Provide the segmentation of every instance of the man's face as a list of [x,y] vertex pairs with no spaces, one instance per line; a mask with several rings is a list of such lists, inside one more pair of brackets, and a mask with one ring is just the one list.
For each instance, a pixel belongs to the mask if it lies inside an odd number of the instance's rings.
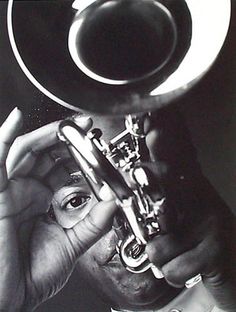
[[[115,231],[112,227],[105,235],[86,252],[79,260],[77,265],[79,273],[84,275],[93,288],[100,294],[102,298],[106,301],[113,307],[119,309],[132,309],[159,308],[167,304],[179,291],[171,287],[163,280],[156,279],[150,270],[140,274],[134,274],[127,271],[123,265],[116,251],[116,246],[119,240]],[[54,191],[52,204],[57,221],[65,228],[70,228],[83,218],[92,208],[96,203],[96,199],[82,176],[73,160],[66,157],[68,159],[49,176],[49,182]],[[123,120],[99,117],[94,119],[94,127],[98,127],[102,129],[106,141],[110,139],[120,132],[124,130]]]

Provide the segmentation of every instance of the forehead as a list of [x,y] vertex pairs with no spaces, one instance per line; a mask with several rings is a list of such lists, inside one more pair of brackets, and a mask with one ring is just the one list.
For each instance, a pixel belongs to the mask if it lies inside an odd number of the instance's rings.
[[50,187],[52,191],[56,192],[57,191],[64,186],[69,186],[75,184],[82,183],[84,182],[82,178],[72,178],[76,176],[72,176],[71,174],[79,171],[78,167],[72,159],[70,160],[64,161],[59,165],[55,166],[49,173],[47,177],[47,183]]
[[57,191],[59,189],[63,186],[67,185],[71,185],[75,183],[79,183],[82,180],[79,168],[75,162],[72,158],[65,144],[59,141],[58,143],[46,150],[42,156],[39,160],[35,169],[36,174],[44,181],[46,185],[48,185],[53,192]]

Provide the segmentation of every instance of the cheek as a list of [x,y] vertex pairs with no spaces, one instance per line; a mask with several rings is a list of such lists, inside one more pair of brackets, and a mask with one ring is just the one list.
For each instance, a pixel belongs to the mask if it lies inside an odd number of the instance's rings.
[[[156,301],[158,298],[162,296],[162,291],[160,294],[160,286],[156,284],[156,280],[148,273],[140,275],[138,274],[133,274],[129,272],[123,267],[113,268],[108,270],[101,267],[96,261],[92,252],[90,251],[83,255],[79,260],[77,266],[78,274],[81,274],[95,292],[107,303],[115,307],[121,307],[125,309],[130,309],[148,305]],[[96,252],[96,257],[98,256]]]
[[81,256],[77,262],[77,263],[76,267],[79,273],[79,274],[83,275],[88,282],[91,283],[91,282],[96,284],[98,280],[98,282],[103,278],[99,269],[99,266],[97,262],[95,257],[97,257],[97,252],[93,252],[95,251],[95,247],[99,248],[100,244],[96,243],[98,244],[95,244]]
[[107,263],[105,262],[112,256],[110,255],[114,253],[118,239],[116,235],[113,230],[112,230],[107,233],[85,252],[85,254],[80,257],[78,263],[79,267],[84,271],[89,272],[93,272],[94,275],[98,275],[103,274],[104,270],[103,266]]
[[86,258],[85,264],[88,263],[93,263],[93,266],[98,268],[103,265],[110,256],[114,251],[116,247],[117,241],[117,240],[116,236],[112,230],[107,233],[92,246],[90,248],[83,256],[82,258]]
[[80,218],[76,213],[68,213],[70,214],[55,209],[54,212],[58,225],[59,223],[63,228],[67,229],[71,228],[76,225],[75,224],[79,222]]
[[72,211],[68,211],[62,210],[59,204],[54,201],[53,203],[54,211],[55,216],[58,223],[59,224],[64,228],[71,228],[80,221],[85,218],[92,208],[96,203],[96,201],[93,197],[90,202],[84,207],[81,209],[76,209]]

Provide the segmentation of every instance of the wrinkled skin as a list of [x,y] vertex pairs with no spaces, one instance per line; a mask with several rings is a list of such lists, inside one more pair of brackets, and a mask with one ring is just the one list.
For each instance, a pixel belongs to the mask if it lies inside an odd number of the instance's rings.
[[[170,230],[150,241],[146,248],[149,258],[164,273],[164,279],[156,280],[150,271],[138,275],[126,272],[114,250],[118,239],[110,223],[111,217],[117,208],[113,200],[97,202],[80,176],[74,162],[69,159],[68,155],[58,142],[56,137],[57,125],[53,124],[34,133],[23,136],[12,144],[20,126],[22,115],[18,112],[13,114],[1,129],[0,138],[2,143],[0,184],[1,208],[0,236],[2,273],[0,287],[0,308],[5,311],[31,310],[61,289],[66,282],[77,262],[79,273],[85,275],[93,287],[115,308],[142,310],[163,307],[182,290],[186,281],[200,272],[207,290],[211,292],[218,306],[227,311],[235,311],[236,307],[235,297],[234,244],[232,239],[235,235],[234,229],[235,219],[217,194],[202,175],[196,159],[196,154],[191,144],[187,130],[177,111],[162,111],[145,122],[146,138],[150,159],[143,165],[150,178],[151,186],[148,191],[155,200],[164,195],[167,199],[167,211],[166,218],[170,220]],[[123,128],[118,121],[101,118],[94,118],[95,127],[100,124],[106,139]],[[51,202],[55,217],[50,218],[46,212]],[[91,125],[90,121],[76,121],[87,130]],[[5,164],[6,157],[8,177],[6,177]]]
[[[52,190],[45,180],[55,165],[55,160],[49,157],[47,150],[58,143],[57,134],[58,122],[49,125],[14,140],[17,135],[22,123],[22,115],[20,111],[15,109],[1,127],[0,134],[0,245],[1,254],[0,259],[1,272],[0,281],[0,311],[31,311],[39,304],[59,291],[67,281],[79,256],[104,233],[116,208],[114,202],[103,203],[102,208],[100,203],[94,205],[85,218],[69,229],[65,229],[48,217],[47,211],[53,195]],[[89,125],[84,123],[85,128]]]
[[[214,297],[218,306],[223,308],[227,311],[234,311],[235,307],[234,291],[235,287],[235,277],[228,278],[230,274],[234,274],[234,254],[235,246],[230,244],[231,238],[234,234],[235,218],[202,174],[196,158],[196,152],[193,147],[188,132],[180,115],[174,111],[164,111],[145,121],[145,129],[147,133],[146,140],[150,155],[150,162],[143,165],[149,173],[151,184],[149,191],[153,198],[158,198],[164,194],[167,199],[167,218],[175,217],[174,221],[170,220],[171,227],[169,232],[159,236],[150,241],[146,248],[149,258],[163,273],[165,278],[161,280],[155,279],[150,270],[141,274],[133,274],[124,269],[115,250],[118,238],[113,228],[94,245],[79,259],[77,267],[80,273],[84,274],[91,285],[101,296],[115,308],[137,310],[141,309],[160,308],[164,306],[183,289],[185,282],[201,272],[203,281],[207,289]],[[104,119],[94,117],[94,126],[102,128],[106,141],[123,129],[123,123],[117,118],[104,123]],[[66,225],[68,214],[64,213],[64,222]],[[78,212],[78,218],[84,208]],[[76,221],[76,208],[74,217]]]

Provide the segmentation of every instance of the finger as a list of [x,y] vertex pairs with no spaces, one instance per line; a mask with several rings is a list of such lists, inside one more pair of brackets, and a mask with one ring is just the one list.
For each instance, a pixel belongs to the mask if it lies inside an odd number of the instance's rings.
[[[10,177],[13,177],[17,175],[21,175],[25,176],[32,170],[39,155],[46,149],[50,148],[58,142],[58,136],[57,136],[59,121],[49,124],[38,129],[32,132],[22,136],[17,139],[10,150],[9,156],[7,159],[7,167]],[[76,117],[74,119],[77,124],[80,120],[80,126],[86,129],[91,128],[91,120],[87,117]]]
[[157,163],[161,161],[166,163],[173,168],[179,168],[179,171],[196,166],[196,152],[193,146],[191,141],[189,132],[182,117],[178,111],[173,109],[168,111],[162,111],[152,116],[151,123],[147,132],[146,139],[146,143],[150,153],[151,160],[157,162]]
[[184,287],[185,283],[192,278],[197,275],[203,270],[205,263],[207,259],[200,258],[202,260],[199,260],[199,256],[203,256],[198,253],[196,255],[196,251],[191,250],[187,253],[178,257],[166,264],[161,268],[162,274],[163,272],[164,277],[168,283],[169,284],[174,287],[180,288]]
[[[213,240],[214,237],[221,236],[221,234],[217,234],[219,231],[217,222],[217,218],[211,216],[204,219],[199,224],[198,222],[193,225],[182,227],[174,232],[163,235],[160,235],[154,238],[148,243],[146,247],[146,251],[152,263],[154,263],[157,267],[161,267],[175,258],[189,250],[193,249],[204,241]],[[224,239],[214,239],[218,243]]]
[[[64,143],[60,142],[54,145],[37,156],[34,157],[31,153],[26,154],[24,161],[22,160],[21,164],[15,169],[11,172],[11,179],[14,175],[14,177],[24,176],[30,173],[30,176],[40,180],[46,179],[50,172],[54,170],[58,167],[69,161],[71,157]],[[29,158],[32,157],[32,159]]]
[[195,247],[200,242],[200,238],[197,239],[199,240],[194,241],[190,238],[181,237],[177,237],[175,234],[171,233],[171,234],[162,235],[155,238],[151,241],[150,241],[146,247],[146,251],[151,262],[160,268],[165,264],[169,262],[173,259],[177,257],[187,251]]
[[173,109],[174,110],[162,110],[157,113],[153,113],[150,118],[147,134],[147,144],[149,148],[151,155],[154,161],[162,160],[166,161],[166,157],[170,158],[169,151],[175,152],[176,148],[176,139],[180,140],[179,139],[180,133],[181,135],[183,131],[182,127],[183,123],[182,117],[181,119],[178,111]]
[[9,182],[7,192],[2,192],[0,195],[0,207],[1,205],[0,214],[0,220],[4,218],[13,217],[13,215],[18,222],[18,224],[31,217],[45,213],[48,209],[51,201],[52,195],[49,189],[42,185],[39,181],[32,179],[17,178]]
[[[41,155],[40,154],[36,162],[31,171],[31,176],[39,180],[40,180],[47,176],[50,171],[56,166],[59,164],[59,160],[61,160],[61,158],[53,158],[50,153],[51,152],[46,152]],[[16,175],[20,175],[19,170],[18,172],[14,171],[15,176]],[[23,170],[23,166],[22,165],[21,170]]]
[[79,256],[83,253],[104,234],[107,228],[111,223],[115,212],[118,208],[114,201],[108,201],[106,202],[100,202],[96,205],[93,208],[87,216],[81,221],[75,225],[72,229],[68,229],[66,232],[69,238],[74,249],[75,255]]
[[14,176],[13,175],[13,171],[20,171],[20,167],[24,166],[24,170],[27,167],[26,164],[29,166],[27,171],[31,170],[36,158],[41,151],[55,144],[58,140],[57,135],[57,131],[59,122],[57,121],[42,127],[27,134],[21,136],[16,139],[13,144],[9,152],[7,160],[7,167],[10,177]]
[[5,162],[11,145],[18,133],[18,132],[22,125],[22,114],[18,108],[15,108],[10,114],[6,120],[3,124],[0,129],[0,192],[4,190],[6,186],[7,182],[7,177],[6,166]]
[[164,179],[167,174],[168,170],[169,170],[165,163],[161,163],[157,166],[155,163],[151,162],[147,163],[146,161],[145,163],[139,164],[136,165],[132,173],[133,180],[139,185],[142,185],[148,193],[148,194],[152,196],[153,201],[160,199],[164,196],[164,191],[162,186],[163,182]]
[[[210,211],[214,211],[217,203],[216,201],[209,202],[205,199],[208,198],[208,193],[204,193],[205,197],[199,195],[198,187],[199,188],[198,182],[202,182],[200,178],[191,178],[186,176],[183,178],[174,176],[170,170],[165,164],[158,166],[154,163],[144,163],[136,169],[144,169],[148,182],[143,188],[144,192],[149,196],[153,203],[158,205],[157,221],[160,227],[161,234],[166,233],[175,232],[177,229],[180,232],[187,231],[191,233],[193,229],[207,221],[210,215]],[[226,216],[225,212],[222,216]],[[134,170],[135,173],[136,168]]]
[[[52,198],[52,194],[50,190],[38,181],[33,179],[27,178],[28,179],[20,178],[11,181],[10,188],[10,192],[14,202],[15,202],[15,213],[18,219],[21,222],[34,216],[39,215],[46,212],[49,208]],[[25,190],[27,190],[27,194],[25,194]]]
[[[153,202],[161,201],[161,200],[165,199],[164,205],[162,205],[165,210],[165,212],[161,209],[162,217],[169,215],[169,220],[174,219],[177,224],[176,213],[178,210],[180,215],[182,209],[179,205],[183,204],[181,196],[184,188],[186,193],[188,193],[185,183],[178,178],[180,177],[175,177],[170,170],[170,168],[165,163],[161,162],[157,165],[156,163],[150,162],[140,164],[134,168],[133,174],[134,180],[136,180],[138,184],[142,185],[143,181],[146,183],[143,187],[144,192],[149,195]],[[184,205],[188,204],[185,196],[184,201]],[[139,170],[141,174],[139,176]]]
[[214,266],[218,266],[218,262],[222,251],[220,244],[217,243],[211,235],[194,248],[186,252],[175,258],[163,266],[162,266],[161,270],[165,278],[169,284],[175,287],[183,287],[187,281],[198,274],[203,274],[211,268],[211,270]]
[[[65,143],[64,142],[60,142],[46,150],[46,153],[44,153],[40,156],[38,162],[37,160],[37,165],[34,166],[33,171],[31,174],[35,177],[39,179],[42,179],[47,178],[51,171],[53,171],[59,166],[64,164],[70,160],[72,160],[71,154],[70,153]],[[73,121],[81,127],[86,131],[88,131],[92,126],[92,121],[89,117],[81,115],[77,116],[73,117]]]

